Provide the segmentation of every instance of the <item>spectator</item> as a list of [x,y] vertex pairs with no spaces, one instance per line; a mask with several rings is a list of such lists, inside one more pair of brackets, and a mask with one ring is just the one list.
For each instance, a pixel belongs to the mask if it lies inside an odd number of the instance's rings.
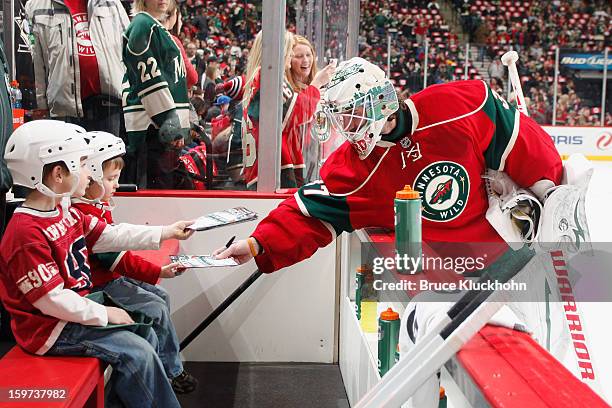
[[[186,49],[186,54],[188,62],[195,68],[193,69],[197,69],[198,65],[199,65],[201,58],[198,54],[197,51],[198,50],[196,44],[192,42],[188,42]],[[196,74],[197,76],[197,71]],[[199,79],[199,74],[198,77]]]
[[[308,106],[314,113],[314,106],[320,97],[319,87],[328,83],[334,68],[329,65],[315,76],[309,86],[303,91],[297,94],[291,87],[286,77],[283,87],[283,131],[281,137],[281,188],[294,188],[303,184],[303,170],[304,165],[300,147],[289,141],[290,135],[301,122],[305,111]],[[257,166],[257,150],[259,134],[259,116],[260,96],[259,91],[261,59],[261,46],[262,36],[260,31],[254,41],[247,66],[246,79],[242,98],[243,112],[242,134],[243,138],[243,157],[245,180],[249,189],[256,189],[258,171]],[[289,32],[285,32],[285,40],[284,55],[292,55],[294,44],[294,36]],[[286,63],[291,63],[289,58]],[[285,67],[285,73],[289,72]]]
[[501,80],[503,80],[505,73],[505,69],[501,61],[501,59],[497,58],[495,58],[491,63],[488,69],[489,79],[492,80],[493,78]]
[[312,81],[317,72],[316,55],[314,48],[310,42],[305,37],[298,35],[294,35],[294,44],[289,65],[285,69],[285,74],[289,83],[295,92],[299,92],[307,88]]
[[208,20],[206,14],[206,8],[201,6],[198,10],[198,13],[196,17],[193,25],[197,30],[197,38],[200,42],[199,47],[205,47],[205,43],[208,37],[209,28],[208,24]]
[[[121,79],[124,70],[121,61],[121,35],[130,22],[121,1],[115,0],[66,0],[59,6],[52,0],[32,0],[26,3],[26,13],[31,24],[35,42],[33,53],[38,108],[46,112],[52,118],[80,125],[89,131],[100,130],[109,132],[117,136],[124,137],[124,128],[121,109]],[[48,11],[60,7],[62,12],[56,12],[50,17]],[[54,23],[49,25],[49,17]],[[78,56],[73,52],[78,49]],[[74,70],[74,74],[66,75]]]
[[134,16],[124,35],[126,39],[122,57],[126,67],[125,105],[124,110],[128,139],[126,161],[130,170],[129,179],[141,188],[173,188],[178,156],[178,152],[188,134],[190,127],[185,65],[176,62],[182,60],[182,55],[160,20],[168,14],[168,3],[145,0],[136,0],[133,5]]
[[180,51],[181,55],[181,64],[185,67],[186,73],[186,87],[189,89],[198,82],[198,76],[196,70],[190,62],[185,50],[178,36],[182,25],[182,17],[179,9],[174,2],[171,2],[168,11],[168,15],[163,24],[170,34]]

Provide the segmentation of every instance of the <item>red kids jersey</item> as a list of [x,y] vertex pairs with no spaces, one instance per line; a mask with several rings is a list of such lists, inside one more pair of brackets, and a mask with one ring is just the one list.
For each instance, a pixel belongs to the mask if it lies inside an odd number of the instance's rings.
[[[285,82],[283,88],[283,114],[281,146],[281,187],[285,188],[300,187],[303,183],[303,177],[304,159],[302,153],[302,139],[299,132],[300,126],[309,121],[312,117],[320,98],[320,92],[316,87],[310,86],[298,94]],[[260,76],[258,71],[251,86],[251,95],[248,106],[243,106],[243,157],[245,180],[248,187],[253,187],[257,183],[258,173],[257,151],[259,135],[260,99]]]
[[84,215],[72,207],[64,218],[60,207],[51,211],[41,211],[22,207],[17,208],[4,234],[0,247],[0,297],[12,317],[11,326],[18,343],[31,353],[44,354],[55,341],[66,323],[54,317],[42,314],[33,304],[56,287],[73,290],[81,295],[87,294],[92,285],[87,249],[93,247],[105,228],[107,223],[89,215]]
[[[252,235],[259,241],[265,251],[255,259],[261,272],[271,272],[310,257],[317,249],[330,243],[338,233],[366,227],[394,228],[394,196],[408,183],[421,193],[422,201],[423,240],[427,241],[452,242],[502,242],[501,238],[485,218],[488,200],[482,176],[487,168],[504,171],[520,186],[529,187],[543,178],[559,184],[562,173],[561,159],[548,134],[530,118],[520,113],[495,93],[482,81],[460,81],[429,87],[407,99],[407,110],[401,110],[397,116],[398,124],[391,134],[385,135],[366,159],[361,160],[350,144],[344,143],[327,160],[321,171],[322,180],[302,187],[293,197],[283,202],[262,221]],[[409,114],[412,120],[412,129],[407,127]]]
[[[128,277],[155,285],[159,277],[161,271],[161,267],[146,260],[130,251],[123,251],[119,252],[110,252],[98,254],[90,254],[91,274],[93,285],[95,287],[101,286],[123,275]],[[80,210],[84,214],[88,214],[103,220],[108,224],[113,224],[112,214],[110,209],[105,205],[100,204],[96,205],[80,200],[73,200],[73,206]]]

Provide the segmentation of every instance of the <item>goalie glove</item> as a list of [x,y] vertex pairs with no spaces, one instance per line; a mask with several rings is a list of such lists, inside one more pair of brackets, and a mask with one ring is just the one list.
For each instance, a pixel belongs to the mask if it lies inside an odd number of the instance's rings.
[[521,188],[505,173],[489,169],[484,176],[489,203],[489,207],[486,214],[487,220],[512,249],[517,250],[526,244],[530,245],[536,241],[539,233],[539,224],[542,211],[542,204],[530,190]]

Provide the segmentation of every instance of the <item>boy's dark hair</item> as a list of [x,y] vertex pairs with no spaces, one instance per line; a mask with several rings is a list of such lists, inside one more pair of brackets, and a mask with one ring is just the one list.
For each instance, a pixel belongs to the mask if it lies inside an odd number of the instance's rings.
[[44,180],[52,171],[55,167],[59,165],[64,173],[69,173],[69,170],[66,164],[62,161],[59,161],[55,162],[44,165],[42,173],[42,180]]

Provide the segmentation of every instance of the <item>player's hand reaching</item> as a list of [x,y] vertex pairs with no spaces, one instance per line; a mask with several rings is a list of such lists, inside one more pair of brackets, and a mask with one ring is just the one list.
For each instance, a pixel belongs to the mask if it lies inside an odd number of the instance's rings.
[[109,324],[131,324],[135,322],[133,320],[126,311],[120,308],[114,307],[106,306],[107,315]]
[[310,84],[314,86],[319,89],[325,85],[327,85],[331,79],[335,71],[336,66],[335,62],[329,64],[321,70],[317,72],[317,73]]
[[194,223],[193,221],[179,221],[175,223],[164,227],[163,228],[161,238],[162,241],[170,239],[186,240],[196,231],[186,228]]
[[173,263],[171,263],[162,267],[161,270],[159,277],[162,278],[173,278],[182,274],[182,273],[187,269],[183,267],[177,262]]
[[260,248],[258,243],[254,238],[249,238],[249,240],[241,240],[235,242],[228,247],[223,247],[218,249],[213,252],[213,256],[217,259],[224,259],[232,257],[240,264],[244,264],[254,257],[249,244],[250,239],[254,249],[258,254],[260,252]]

